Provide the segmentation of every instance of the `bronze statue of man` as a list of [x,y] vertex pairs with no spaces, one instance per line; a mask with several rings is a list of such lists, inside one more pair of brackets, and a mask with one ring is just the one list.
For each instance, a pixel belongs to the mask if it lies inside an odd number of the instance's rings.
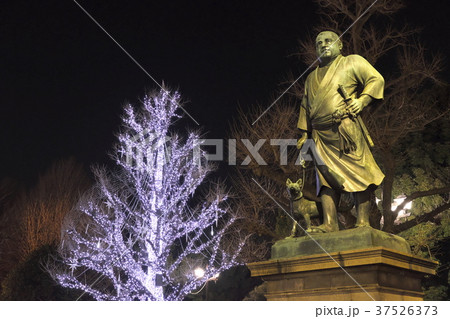
[[368,145],[371,141],[364,125],[358,115],[368,105],[375,99],[383,99],[384,79],[364,58],[358,55],[341,56],[341,50],[343,45],[336,33],[329,31],[323,31],[316,37],[316,50],[320,63],[318,67],[308,75],[305,84],[305,90],[300,109],[298,128],[303,132],[296,146],[300,149],[309,136],[313,139],[315,150],[314,150],[317,178],[317,192],[321,199],[324,215],[324,223],[311,231],[318,232],[331,232],[339,230],[337,219],[337,207],[341,192],[348,192],[353,193],[357,214],[356,227],[370,226],[369,222],[370,192],[383,181],[384,176],[375,161]]

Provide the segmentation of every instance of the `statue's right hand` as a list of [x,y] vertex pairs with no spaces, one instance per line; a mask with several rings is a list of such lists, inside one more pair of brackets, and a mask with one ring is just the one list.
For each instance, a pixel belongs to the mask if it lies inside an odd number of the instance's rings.
[[304,132],[297,142],[297,149],[301,149],[307,138],[307,134],[308,133]]

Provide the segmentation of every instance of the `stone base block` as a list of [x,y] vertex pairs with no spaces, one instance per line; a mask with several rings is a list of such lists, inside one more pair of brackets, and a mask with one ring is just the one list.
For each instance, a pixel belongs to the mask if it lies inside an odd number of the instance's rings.
[[381,246],[390,249],[409,254],[411,253],[410,246],[404,238],[369,227],[362,227],[329,233],[319,233],[317,234],[311,233],[306,236],[294,238],[289,238],[278,241],[272,246],[271,259],[285,258],[297,256],[306,256],[310,255],[343,251]]
[[383,247],[370,247],[361,249],[286,258],[273,259],[266,261],[248,264],[252,276],[261,276],[267,283],[266,300],[284,300],[351,301],[355,300],[364,301],[376,300],[381,301],[394,301],[403,300],[408,301],[423,300],[423,294],[421,288],[421,280],[426,275],[434,275],[438,262],[416,257],[410,254]]

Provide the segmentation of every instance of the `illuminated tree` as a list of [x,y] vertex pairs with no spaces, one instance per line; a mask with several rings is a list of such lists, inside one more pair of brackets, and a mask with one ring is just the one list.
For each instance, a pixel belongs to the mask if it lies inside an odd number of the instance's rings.
[[[79,289],[99,300],[181,300],[188,294],[222,271],[234,265],[244,242],[234,233],[234,243],[223,240],[224,236],[228,236],[235,218],[229,213],[225,202],[227,197],[217,184],[207,186],[201,195],[202,184],[211,169],[198,145],[199,137],[191,132],[185,140],[170,132],[175,119],[181,117],[175,113],[179,108],[179,95],[162,91],[145,97],[139,110],[126,105],[122,130],[119,135],[114,157],[119,168],[117,172],[112,173],[103,168],[95,168],[96,186],[84,195],[67,220],[63,229],[64,235],[59,251],[65,267],[51,266],[49,271],[62,286]],[[204,276],[198,278],[193,271],[199,267],[205,270]]]

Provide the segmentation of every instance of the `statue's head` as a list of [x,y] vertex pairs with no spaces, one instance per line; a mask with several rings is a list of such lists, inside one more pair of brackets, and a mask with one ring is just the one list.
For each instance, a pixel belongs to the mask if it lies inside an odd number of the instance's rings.
[[330,61],[337,57],[341,52],[343,46],[338,36],[335,32],[329,31],[323,31],[318,34],[316,38],[316,52],[321,61]]

